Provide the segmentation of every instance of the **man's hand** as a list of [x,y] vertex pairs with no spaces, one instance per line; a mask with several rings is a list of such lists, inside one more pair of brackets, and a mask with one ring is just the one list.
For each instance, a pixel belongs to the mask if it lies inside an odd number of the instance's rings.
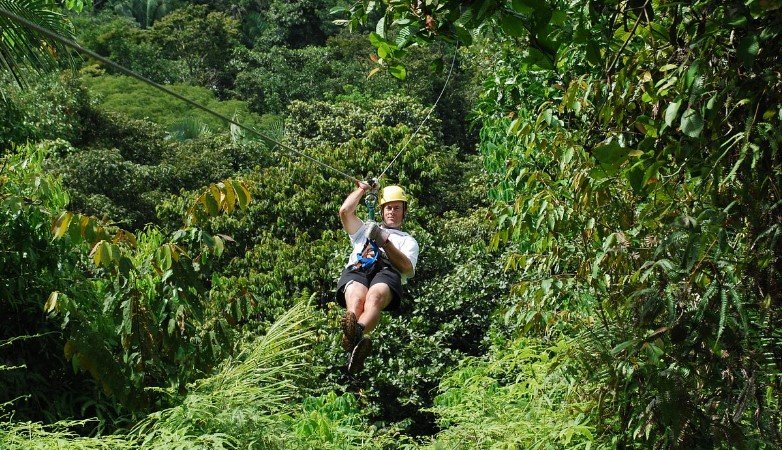
[[371,222],[368,227],[368,232],[367,234],[369,239],[376,242],[378,245],[383,246],[387,241],[389,237],[389,233],[385,230],[380,227],[377,223]]
[[368,179],[370,180],[362,181],[357,181],[357,186],[361,189],[366,192],[369,191],[373,191],[377,190],[378,186],[377,180],[375,179]]

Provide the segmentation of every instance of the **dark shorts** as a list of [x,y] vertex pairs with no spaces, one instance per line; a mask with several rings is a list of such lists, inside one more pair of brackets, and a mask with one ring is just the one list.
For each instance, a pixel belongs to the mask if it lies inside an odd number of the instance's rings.
[[393,311],[399,308],[402,298],[402,294],[401,275],[389,264],[381,262],[380,258],[370,269],[346,267],[343,271],[338,282],[337,287],[336,298],[339,305],[346,308],[345,293],[345,287],[351,280],[360,283],[368,288],[379,283],[384,283],[389,286],[392,294],[392,298],[391,302],[384,310]]

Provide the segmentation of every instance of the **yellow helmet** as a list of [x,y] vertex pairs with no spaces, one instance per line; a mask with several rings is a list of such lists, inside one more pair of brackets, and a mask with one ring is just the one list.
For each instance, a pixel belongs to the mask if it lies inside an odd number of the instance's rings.
[[392,186],[388,186],[383,189],[379,200],[379,204],[381,208],[387,203],[393,201],[401,201],[407,206],[408,198],[403,189],[399,186],[394,185]]

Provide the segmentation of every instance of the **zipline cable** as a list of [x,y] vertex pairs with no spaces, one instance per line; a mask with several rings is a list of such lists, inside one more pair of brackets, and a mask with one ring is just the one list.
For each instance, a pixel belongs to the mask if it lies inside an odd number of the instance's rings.
[[151,80],[106,58],[101,56],[71,40],[57,34],[52,31],[0,7],[0,15],[36,31],[77,51],[87,55],[116,70],[141,81],[177,98],[182,101],[241,129],[258,136],[266,142],[270,142],[298,156],[305,158],[322,167],[337,173],[357,183],[361,181],[357,178],[350,175],[280,142],[273,138],[252,128],[241,124],[225,116],[179,94],[170,89]]
[[448,83],[451,77],[455,63],[458,50],[458,42],[457,42],[449,71],[445,82],[441,91],[436,100],[425,117],[414,132],[403,146],[377,178],[378,181],[383,177],[396,160],[407,147],[412,140],[418,133],[429,118],[439,102],[448,85]]

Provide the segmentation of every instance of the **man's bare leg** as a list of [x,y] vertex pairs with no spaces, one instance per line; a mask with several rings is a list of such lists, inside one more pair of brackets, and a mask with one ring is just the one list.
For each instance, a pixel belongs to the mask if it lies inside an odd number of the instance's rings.
[[361,314],[356,314],[358,321],[363,326],[365,334],[371,332],[377,325],[379,321],[381,312],[392,302],[392,293],[388,285],[384,283],[378,283],[369,288],[366,294]]

